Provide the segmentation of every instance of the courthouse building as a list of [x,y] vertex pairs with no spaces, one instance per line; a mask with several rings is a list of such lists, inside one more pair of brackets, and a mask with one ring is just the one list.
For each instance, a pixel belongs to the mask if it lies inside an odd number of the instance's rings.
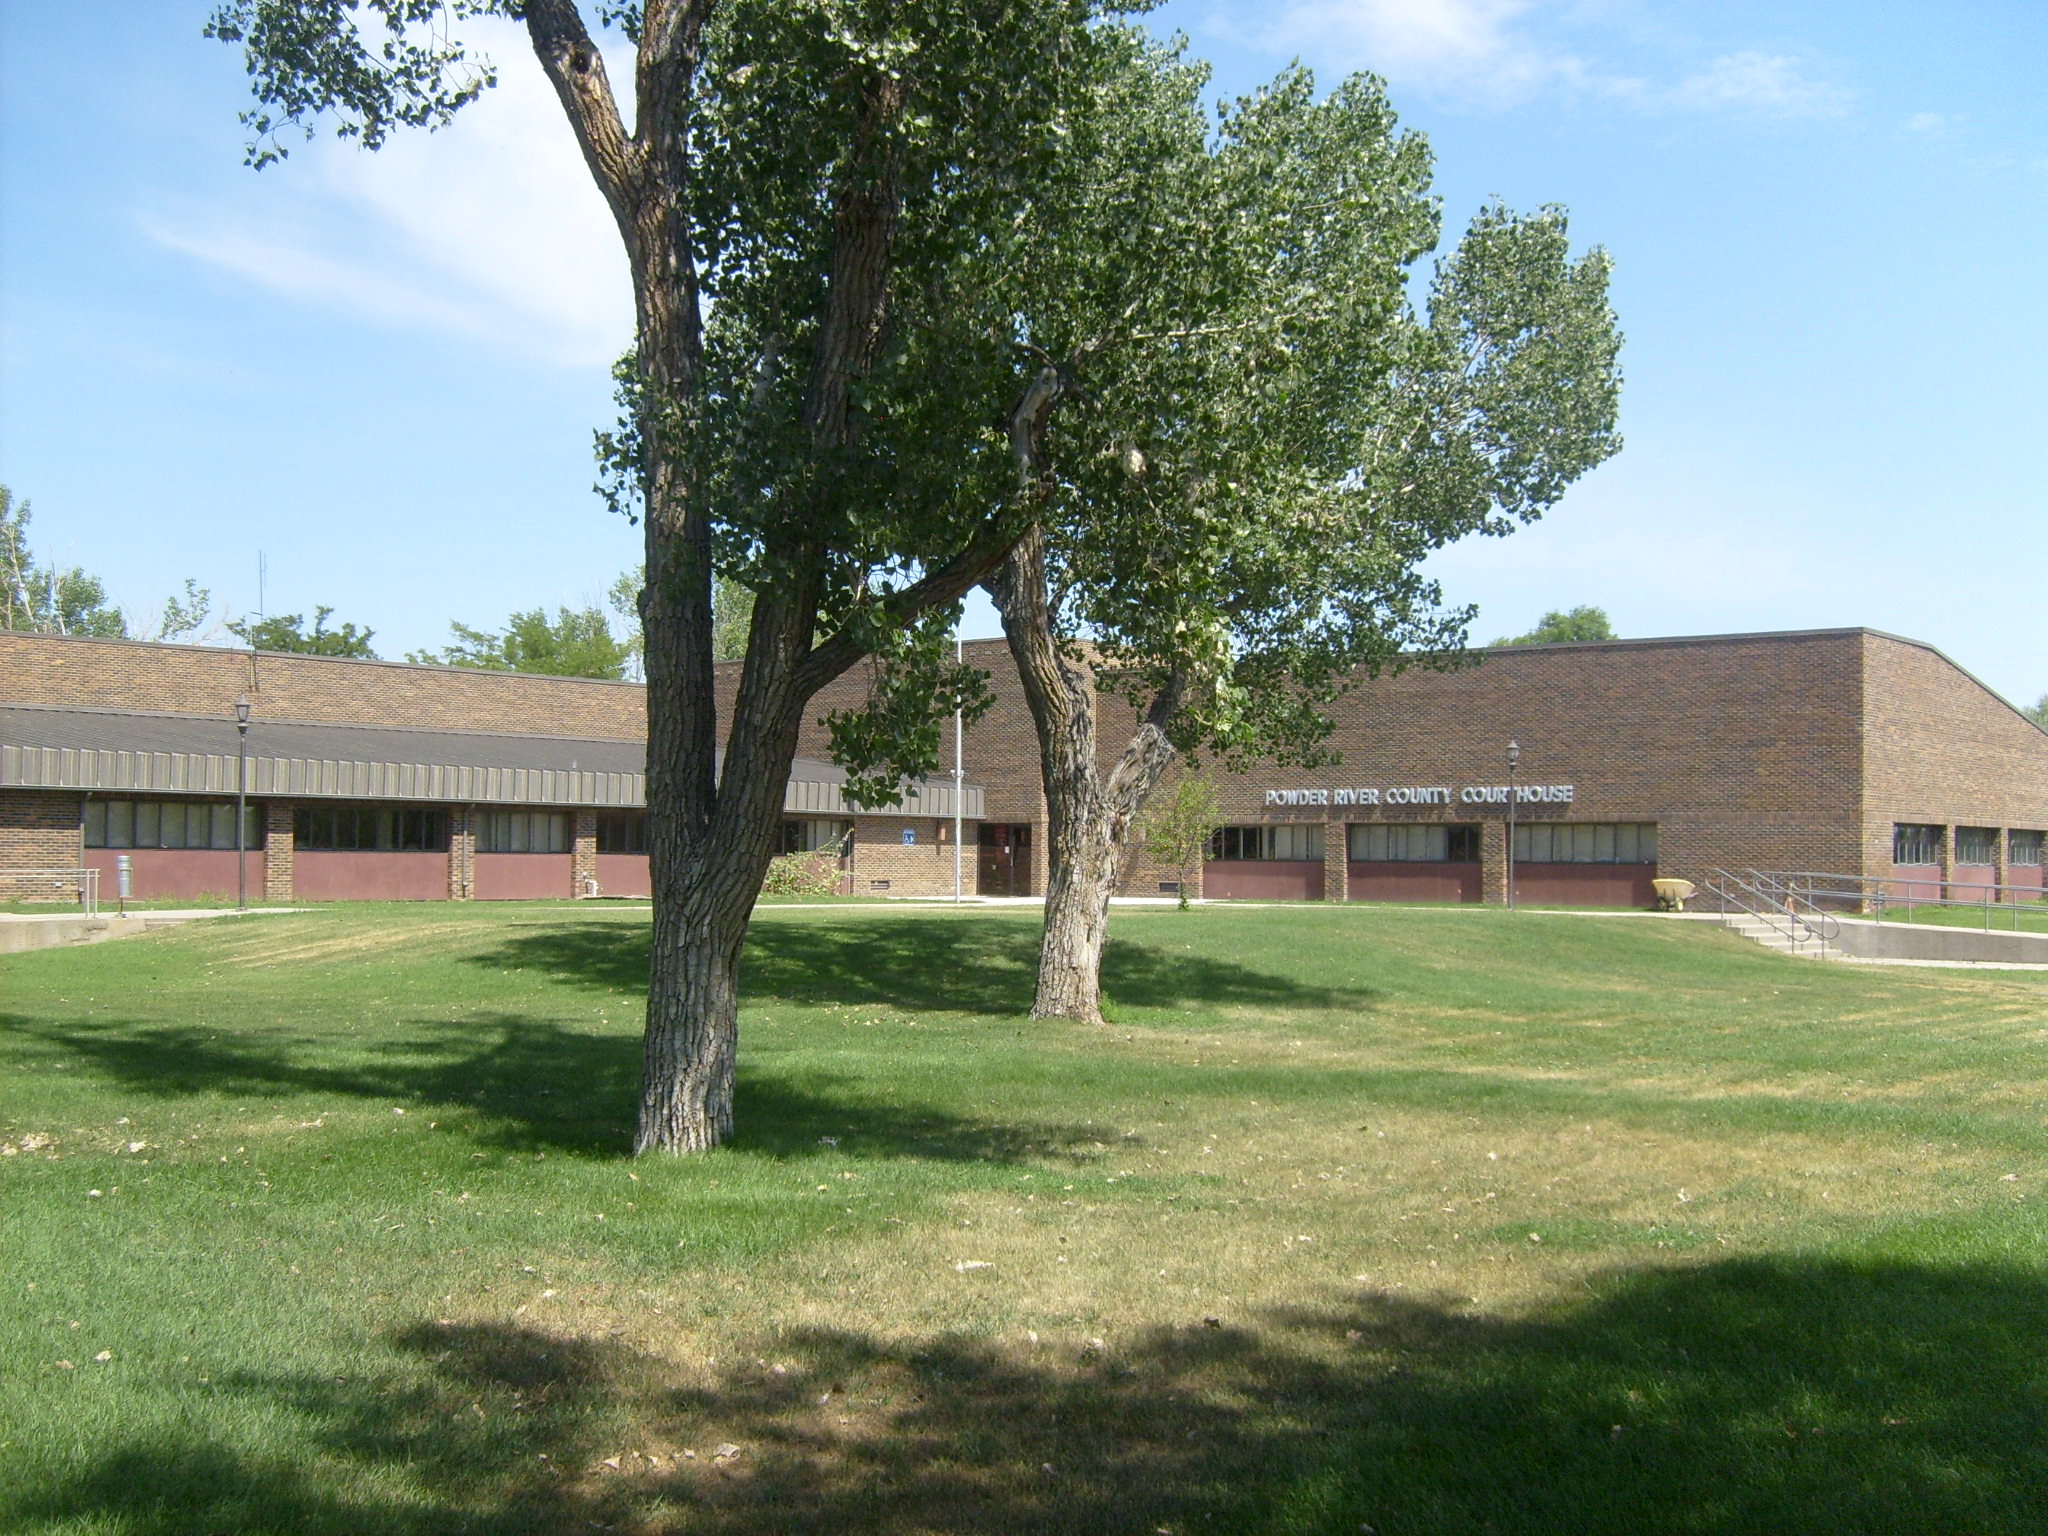
[[[1840,630],[1495,648],[1462,667],[1363,680],[1334,707],[1333,766],[1304,771],[1276,764],[1217,777],[1222,818],[1199,879],[1207,898],[1500,902],[1512,867],[1518,901],[1648,906],[1654,876],[1700,879],[1715,868],[1815,872],[1895,880],[1900,893],[2040,892],[2048,811],[2048,735],[1930,646],[1870,630]],[[55,871],[98,867],[107,891],[123,858],[137,898],[188,899],[236,890],[237,700],[247,699],[245,873],[250,894],[276,901],[645,896],[644,698],[636,684],[0,631],[0,895],[31,899],[56,889]],[[1034,736],[1004,644],[981,640],[966,650],[993,678],[994,708],[966,733],[964,783],[947,772],[908,786],[901,805],[872,811],[847,805],[817,720],[806,730],[785,798],[784,848],[839,850],[844,888],[856,894],[943,896],[954,890],[956,794],[968,894],[1042,893],[1045,819]],[[1129,893],[1171,891],[1173,878],[1137,857],[1125,875]],[[1105,698],[1100,720],[1104,756],[1119,752],[1124,706]],[[821,695],[814,716],[856,702],[857,676]]]

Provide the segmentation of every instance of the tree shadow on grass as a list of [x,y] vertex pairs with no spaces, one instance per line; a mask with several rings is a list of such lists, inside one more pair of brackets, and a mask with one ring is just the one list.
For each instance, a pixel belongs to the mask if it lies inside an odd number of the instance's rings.
[[[475,1114],[470,1134],[480,1143],[512,1150],[553,1149],[589,1155],[622,1155],[630,1150],[642,1049],[637,1036],[591,1034],[527,1015],[502,1013],[453,1021],[441,1018],[396,1021],[397,1039],[338,1060],[331,1040],[115,1021],[78,1025],[0,1014],[0,1031],[48,1045],[86,1063],[127,1094],[169,1099],[199,1095],[270,1097],[286,1094],[324,1102],[342,1098]],[[784,1159],[816,1156],[833,1144],[841,1154],[969,1162],[1042,1160],[1067,1155],[1099,1138],[1099,1128],[1005,1121],[883,1098],[860,1081],[811,1070],[787,1071],[742,1063],[736,1089],[734,1151]]]
[[[1030,1009],[1038,961],[1039,932],[1012,920],[865,914],[850,922],[755,922],[750,932],[741,973],[742,998],[808,1005],[883,1005],[911,1012],[944,1012],[983,1016],[1021,1016]],[[1376,994],[1366,990],[1322,987],[1208,956],[1112,938],[1104,954],[1103,988],[1113,1005],[1141,1008],[1201,1007],[1367,1011],[1376,1005]],[[648,974],[650,933],[639,925],[579,923],[520,932],[471,962],[498,968],[528,968],[590,986],[632,995],[645,990]]]
[[762,1343],[777,1359],[687,1384],[629,1347],[496,1324],[418,1324],[392,1339],[398,1358],[382,1378],[343,1382],[290,1374],[230,1380],[224,1418],[283,1413],[302,1452],[245,1455],[222,1438],[116,1444],[57,1483],[0,1493],[0,1509],[22,1524],[71,1521],[127,1536],[216,1531],[408,1536],[618,1530],[708,1533],[979,1533],[1268,1532],[1271,1536],[1483,1532],[1504,1536],[1748,1536],[1754,1532],[2015,1532],[2048,1527],[2048,1287],[2027,1270],[1771,1259],[1614,1276],[1593,1301],[1531,1321],[1502,1321],[1384,1297],[1220,1327],[1166,1326],[1100,1354],[949,1339],[907,1344],[822,1328]]

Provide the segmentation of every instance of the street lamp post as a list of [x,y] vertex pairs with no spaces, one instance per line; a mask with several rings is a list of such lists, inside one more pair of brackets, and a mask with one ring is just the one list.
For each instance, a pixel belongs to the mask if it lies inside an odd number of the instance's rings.
[[238,697],[235,706],[238,734],[238,762],[235,845],[237,854],[237,876],[238,910],[247,910],[246,873],[246,831],[247,739],[252,708],[251,702],[246,694]]
[[1508,784],[1508,808],[1505,869],[1506,875],[1505,895],[1506,907],[1511,910],[1515,907],[1515,849],[1517,792],[1516,781],[1520,755],[1519,742],[1511,738],[1507,748]]

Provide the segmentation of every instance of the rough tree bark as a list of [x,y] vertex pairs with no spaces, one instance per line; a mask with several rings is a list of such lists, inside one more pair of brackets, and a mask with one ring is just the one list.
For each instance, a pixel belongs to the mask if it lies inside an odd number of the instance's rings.
[[1042,531],[1034,527],[1014,546],[990,587],[1036,728],[1048,817],[1048,880],[1040,965],[1032,1015],[1102,1022],[1099,974],[1110,900],[1127,853],[1132,824],[1176,753],[1165,731],[1180,703],[1184,685],[1176,678],[1155,696],[1115,763],[1104,772],[1097,756],[1096,684],[1091,667],[1061,646],[1053,628]]

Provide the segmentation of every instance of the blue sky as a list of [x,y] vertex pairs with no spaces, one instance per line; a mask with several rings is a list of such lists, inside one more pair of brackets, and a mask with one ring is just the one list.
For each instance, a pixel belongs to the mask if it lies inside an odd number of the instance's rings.
[[[1477,640],[1526,628],[1546,608],[1599,603],[1627,636],[1866,624],[1930,640],[2013,699],[2048,693],[2048,631],[2039,618],[2048,533],[2039,446],[2048,440],[2048,8],[2035,3],[1655,3],[1644,0],[1169,0],[1152,22],[1185,31],[1228,92],[1248,89],[1298,56],[1327,81],[1356,68],[1382,73],[1406,122],[1430,136],[1452,233],[1488,196],[1569,207],[1576,240],[1610,250],[1626,346],[1625,449],[1530,530],[1446,551],[1433,565],[1451,599],[1480,604]],[[259,176],[240,166],[245,85],[235,53],[198,36],[206,4],[105,0],[97,5],[0,7],[0,479],[34,502],[39,547],[102,574],[122,601],[147,610],[190,574],[238,612],[257,607],[257,552],[267,556],[271,612],[325,605],[374,629],[384,655],[441,642],[449,619],[492,625],[515,607],[592,602],[636,556],[636,534],[591,495],[590,432],[610,417],[608,362],[628,337],[626,277],[605,217],[516,32],[485,33],[505,83],[452,130],[367,154],[323,139]]]

